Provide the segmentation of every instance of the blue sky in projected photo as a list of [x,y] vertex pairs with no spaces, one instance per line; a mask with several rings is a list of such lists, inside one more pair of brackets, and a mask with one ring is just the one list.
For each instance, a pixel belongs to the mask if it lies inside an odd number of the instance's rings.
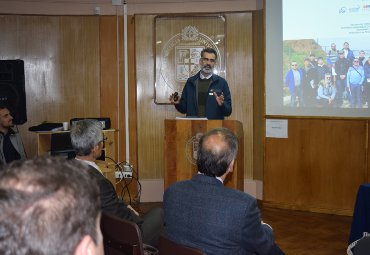
[[342,48],[343,42],[348,41],[351,49],[358,49],[370,50],[370,0],[311,0],[307,1],[297,0],[283,0],[283,40],[315,39],[322,46],[330,46],[330,42],[336,42],[338,50]]

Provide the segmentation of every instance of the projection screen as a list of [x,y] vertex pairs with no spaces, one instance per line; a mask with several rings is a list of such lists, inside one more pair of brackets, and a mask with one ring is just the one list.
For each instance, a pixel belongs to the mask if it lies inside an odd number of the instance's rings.
[[308,1],[296,0],[266,0],[266,72],[265,77],[266,115],[295,116],[366,118],[370,116],[370,0],[312,0]]

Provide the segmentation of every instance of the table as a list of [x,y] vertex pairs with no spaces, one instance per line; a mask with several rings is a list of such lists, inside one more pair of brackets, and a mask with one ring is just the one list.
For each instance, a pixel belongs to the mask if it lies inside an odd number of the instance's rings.
[[351,229],[349,240],[349,244],[363,237],[363,233],[366,232],[370,233],[370,184],[363,184],[359,187],[356,200],[354,210]]

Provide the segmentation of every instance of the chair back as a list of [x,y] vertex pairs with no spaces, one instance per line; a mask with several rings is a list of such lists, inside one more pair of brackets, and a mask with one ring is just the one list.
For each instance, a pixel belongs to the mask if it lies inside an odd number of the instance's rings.
[[347,254],[350,255],[366,255],[370,254],[370,236],[363,236],[363,237],[349,245],[347,250]]
[[101,229],[103,237],[104,249],[105,255],[144,255],[143,243],[142,239],[141,232],[138,226],[133,222],[122,219],[110,214],[103,212],[101,219]]
[[194,248],[179,244],[176,243],[170,240],[163,235],[161,235],[159,241],[159,255],[175,255],[173,254],[180,255],[206,255],[206,253]]
[[366,255],[370,254],[370,236],[366,236],[362,238],[358,241],[358,242],[354,248],[353,254],[356,255]]

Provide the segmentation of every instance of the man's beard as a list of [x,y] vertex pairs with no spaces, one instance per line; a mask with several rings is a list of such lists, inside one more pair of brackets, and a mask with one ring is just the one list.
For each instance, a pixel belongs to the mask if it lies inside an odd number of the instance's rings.
[[203,73],[210,74],[213,72],[213,68],[209,65],[205,65],[201,67],[203,68],[201,69]]
[[4,126],[7,128],[11,128],[15,126],[13,121],[11,121],[7,123],[8,124]]

